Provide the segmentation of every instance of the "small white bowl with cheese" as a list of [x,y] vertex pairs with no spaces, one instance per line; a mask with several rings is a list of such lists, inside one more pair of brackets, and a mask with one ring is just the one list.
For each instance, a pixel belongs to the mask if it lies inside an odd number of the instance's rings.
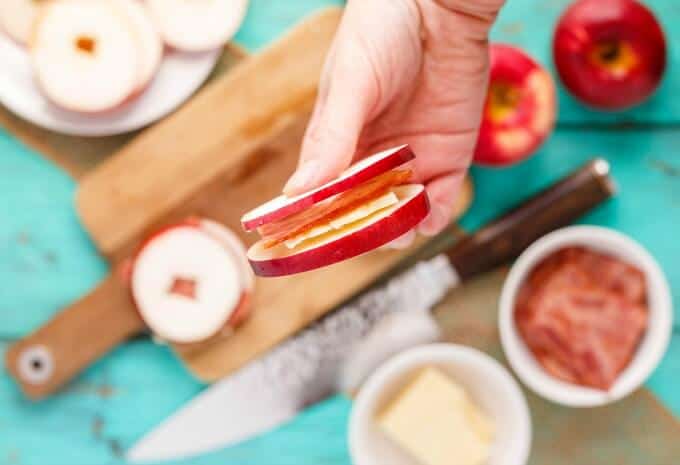
[[354,465],[525,465],[529,456],[531,440],[531,423],[529,410],[523,394],[517,382],[501,364],[481,351],[454,344],[432,344],[411,349],[396,356],[381,366],[367,381],[358,393],[350,418],[349,431],[349,447]]

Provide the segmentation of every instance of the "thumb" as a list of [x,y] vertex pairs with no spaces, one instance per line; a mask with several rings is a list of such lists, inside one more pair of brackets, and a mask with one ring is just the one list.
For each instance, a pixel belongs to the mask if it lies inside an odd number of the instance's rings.
[[364,69],[355,61],[354,66],[350,67],[336,61],[327,90],[319,96],[313,116],[308,126],[303,140],[300,161],[297,169],[284,188],[284,193],[289,196],[296,195],[319,186],[335,178],[351,164],[368,112],[368,108],[374,94],[371,84],[373,78],[369,74],[370,67]]

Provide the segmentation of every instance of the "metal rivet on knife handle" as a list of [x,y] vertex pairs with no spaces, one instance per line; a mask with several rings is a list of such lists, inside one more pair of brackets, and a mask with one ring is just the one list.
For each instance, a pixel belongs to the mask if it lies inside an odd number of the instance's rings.
[[534,241],[547,233],[570,224],[593,208],[614,195],[616,191],[615,185],[609,174],[609,165],[606,160],[598,158],[591,161],[573,173],[540,192],[473,234],[463,239],[446,253],[462,280],[493,269],[515,258]]
[[50,321],[32,334],[12,345],[6,353],[6,366],[11,375],[17,380],[24,393],[30,398],[39,399],[55,391],[88,365],[127,338],[143,330],[144,325],[139,315],[134,308],[128,288],[115,274],[111,274],[89,294],[66,309],[60,312]]

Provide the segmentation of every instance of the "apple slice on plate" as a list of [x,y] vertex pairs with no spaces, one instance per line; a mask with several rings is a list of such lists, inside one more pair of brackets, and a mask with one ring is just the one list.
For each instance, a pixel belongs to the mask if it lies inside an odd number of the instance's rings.
[[159,34],[154,23],[151,19],[145,4],[141,3],[137,0],[112,0],[123,12],[126,16],[134,30],[138,38],[140,61],[138,77],[134,93],[137,94],[145,89],[155,75],[160,65],[163,54],[163,44]]
[[[136,61],[134,71],[133,88],[121,103],[107,111],[87,112],[77,108],[66,108],[47,96],[42,81],[48,81],[53,78],[43,71],[41,80],[36,79],[35,61],[30,49],[23,47],[8,34],[0,33],[0,103],[8,109],[22,118],[44,128],[61,133],[83,136],[104,136],[118,134],[138,129],[148,125],[171,112],[193,95],[213,69],[221,54],[219,49],[198,53],[190,53],[173,50],[162,53],[161,60],[151,79],[144,85],[145,77],[154,66],[156,45],[149,41],[150,48],[142,47],[142,34],[151,39],[146,25],[135,27],[135,20],[115,0],[82,0],[78,3],[103,4],[110,20],[119,17],[122,23],[126,24],[134,38]],[[118,87],[119,65],[115,71],[103,79],[101,85]],[[80,85],[73,95],[66,96],[65,103],[73,102],[80,103],[83,97]],[[44,0],[41,10],[66,0]],[[4,11],[5,3],[13,4],[14,0],[0,0],[0,11]],[[127,0],[135,6],[146,7],[145,3],[135,0]],[[56,80],[50,86],[64,86],[63,80]],[[52,61],[59,61],[49,51],[46,56],[52,56]],[[62,38],[57,41],[64,46],[68,45]],[[34,31],[29,42],[33,42],[36,35]],[[105,102],[104,108],[110,106],[112,102]],[[51,43],[50,50],[58,44]],[[68,20],[63,24],[73,24]],[[57,66],[53,62],[48,66]],[[36,22],[40,21],[41,12]]]
[[248,0],[204,0],[198,1],[176,0],[147,0],[151,14],[159,28],[162,36],[166,44],[175,49],[192,52],[209,50],[219,48],[228,42],[238,30],[245,16],[248,5]]
[[0,3],[0,28],[19,44],[27,44],[31,36],[34,24],[40,12],[43,2],[36,0],[2,0]]
[[239,240],[229,229],[218,223],[203,219],[195,219],[168,227],[156,233],[144,243],[134,259],[130,278],[132,294],[140,315],[154,334],[164,340],[181,344],[201,342],[218,335],[227,333],[244,321],[249,312],[248,301],[254,285],[254,278],[246,257],[245,249]]
[[263,238],[248,250],[248,258],[255,274],[262,276],[280,276],[303,272],[333,264],[381,247],[408,232],[420,223],[429,214],[429,202],[423,185],[409,183],[412,171],[402,166],[415,157],[409,146],[401,146],[371,156],[355,164],[336,179],[318,188],[295,197],[280,196],[266,203],[243,216],[241,222],[246,230],[257,230]]
[[35,32],[30,43],[31,54],[38,84],[48,98],[60,107],[79,112],[94,113],[110,110],[124,102],[135,90],[138,82],[140,59],[138,51],[138,38],[130,21],[111,2],[84,0],[57,0],[46,5],[37,21]]

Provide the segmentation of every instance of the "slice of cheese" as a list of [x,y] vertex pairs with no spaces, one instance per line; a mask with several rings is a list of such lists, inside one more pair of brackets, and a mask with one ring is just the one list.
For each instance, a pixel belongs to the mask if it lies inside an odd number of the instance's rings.
[[303,242],[325,234],[333,230],[340,230],[345,226],[349,225],[368,217],[377,212],[396,204],[400,201],[394,192],[390,191],[379,197],[371,201],[361,205],[353,210],[332,220],[328,223],[317,226],[294,237],[285,241],[285,245],[290,249],[295,248]]
[[308,230],[288,240],[284,241],[285,245],[290,249],[297,247],[301,243],[307,240],[320,236],[334,230],[330,224],[322,224]]
[[367,203],[362,205],[351,211],[330,221],[331,226],[335,229],[339,230],[344,226],[358,221],[370,215],[383,209],[396,204],[399,200],[397,196],[394,192],[390,191],[383,195]]
[[446,375],[436,368],[426,368],[417,375],[415,379],[406,386],[378,417],[378,425],[388,437],[407,452],[422,465],[483,465],[488,458],[493,435],[493,425],[480,409],[472,402],[464,390]]

